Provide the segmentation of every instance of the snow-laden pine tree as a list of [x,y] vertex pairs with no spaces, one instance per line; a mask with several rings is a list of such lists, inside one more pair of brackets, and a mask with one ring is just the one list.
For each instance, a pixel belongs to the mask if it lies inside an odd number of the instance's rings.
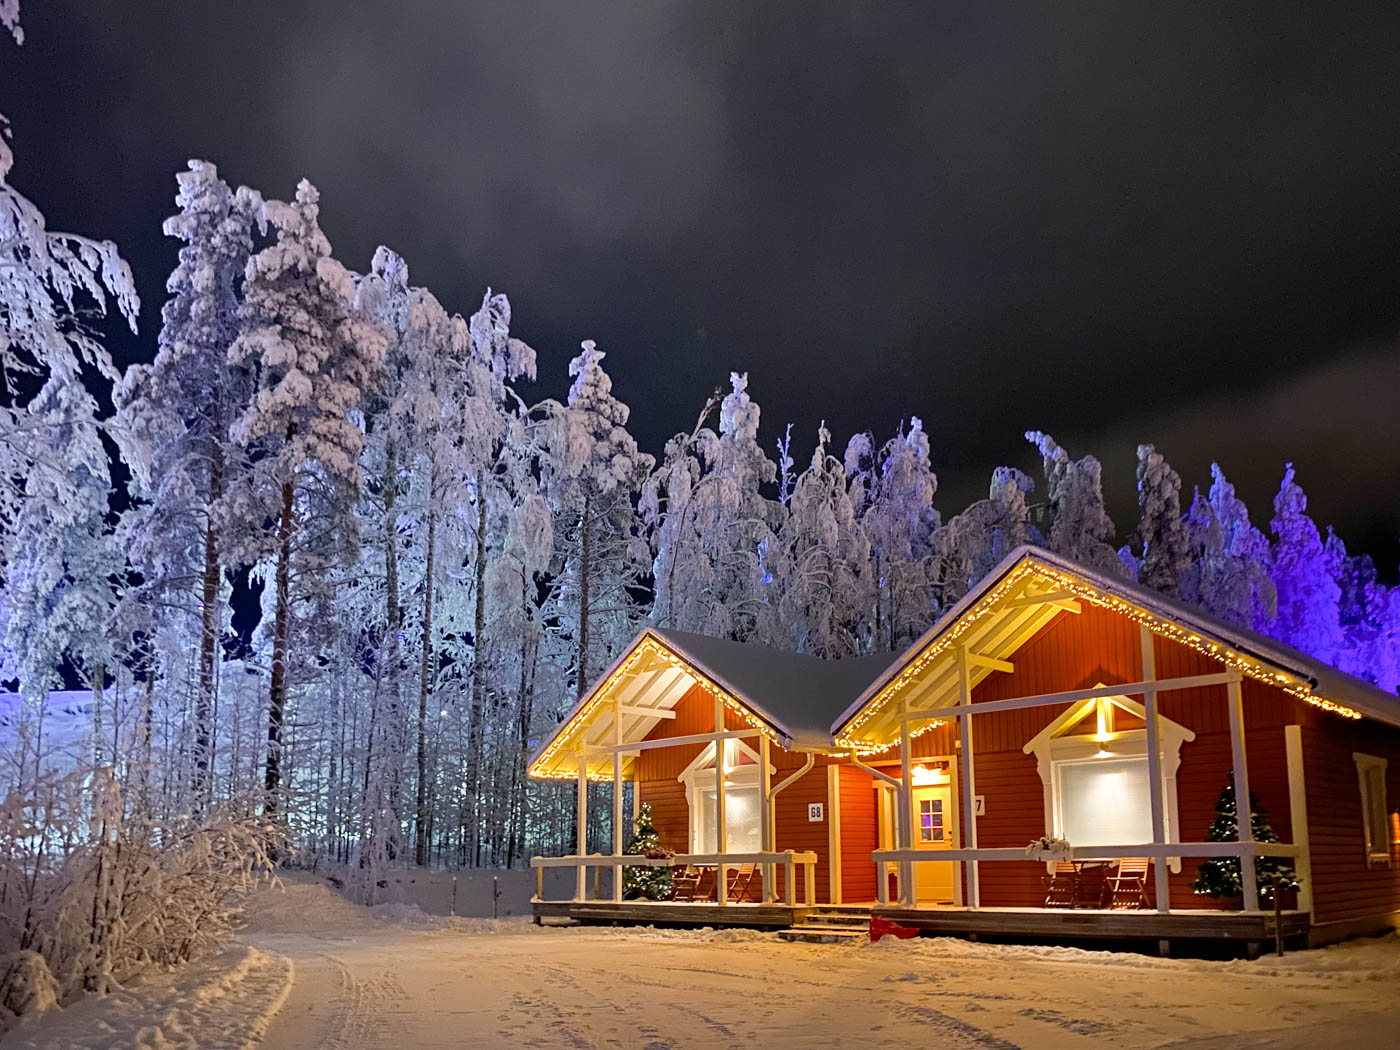
[[[774,481],[777,469],[758,443],[760,409],[748,393],[748,375],[732,372],[730,393],[707,403],[690,435],[680,434],[668,441],[660,468],[649,478],[642,493],[640,511],[649,528],[655,556],[652,620],[659,625],[741,640],[752,636],[767,597],[769,569],[764,560],[776,556],[777,534],[784,516],[783,505],[767,497],[762,489]],[[717,431],[705,425],[716,401],[721,412]]]
[[1076,461],[1046,433],[1029,430],[1024,437],[1041,452],[1047,485],[1047,525],[1042,530],[1050,549],[1086,567],[1120,577],[1126,571],[1113,545],[1115,529],[1103,502],[1100,462],[1090,454]]
[[632,500],[653,467],[652,457],[640,452],[632,435],[625,429],[630,409],[613,395],[611,379],[602,366],[603,352],[589,339],[568,367],[573,380],[566,403],[548,402],[543,408],[548,430],[542,444],[543,490],[554,511],[558,570],[553,580],[552,617],[570,643],[574,694],[580,698],[611,657],[630,637],[640,619],[638,585],[648,568],[649,552]]
[[331,614],[323,587],[330,565],[353,550],[358,537],[352,510],[362,482],[359,461],[365,435],[356,421],[366,392],[375,385],[388,340],[380,327],[357,305],[355,278],[336,260],[319,225],[319,194],[303,179],[293,202],[268,201],[264,209],[276,241],[248,259],[239,317],[240,333],[228,352],[231,364],[252,369],[257,379],[252,403],[232,423],[231,434],[255,462],[239,489],[237,515],[249,523],[273,522],[271,529],[249,546],[264,559],[271,578],[266,581],[272,618],[267,750],[264,782],[268,812],[277,812],[281,787],[282,736],[288,692],[288,661],[296,599],[307,602],[307,614]]
[[854,655],[864,649],[864,613],[871,603],[867,598],[870,543],[857,519],[843,462],[829,453],[830,431],[822,424],[809,467],[794,480],[786,517],[777,536],[776,556],[768,561],[777,570],[758,627],[758,638],[772,647],[828,658]]
[[1182,578],[1191,565],[1187,530],[1183,521],[1180,503],[1181,478],[1152,444],[1142,444],[1137,448],[1137,483],[1140,518],[1135,535],[1139,582],[1165,594],[1178,596]]
[[1296,481],[1292,463],[1288,463],[1274,506],[1275,514],[1270,526],[1274,536],[1270,574],[1277,592],[1277,617],[1267,631],[1282,642],[1328,663],[1336,663],[1342,642],[1338,608],[1341,592],[1334,576],[1334,568],[1317,527],[1306,513],[1306,496]]
[[1225,622],[1266,632],[1276,613],[1276,592],[1269,574],[1270,554],[1268,540],[1250,521],[1247,508],[1216,463],[1211,464],[1213,481],[1207,497],[1196,491],[1186,517],[1189,566],[1181,576],[1179,594],[1183,600],[1200,607]]
[[850,479],[851,497],[861,528],[869,542],[869,607],[866,615],[870,647],[876,651],[895,651],[929,626],[937,598],[933,538],[940,522],[932,503],[938,480],[931,468],[929,440],[919,417],[912,417],[907,430],[903,429],[876,451],[870,434],[858,434],[849,441],[844,456],[844,468]]
[[1343,671],[1373,682],[1388,692],[1395,693],[1400,683],[1400,603],[1397,599],[1397,591],[1381,582],[1371,555],[1349,555],[1341,538],[1329,527],[1325,544],[1331,569],[1340,591],[1338,608],[1341,639],[1336,664]]
[[131,474],[132,507],[123,519],[120,535],[131,563],[140,569],[142,585],[133,598],[151,606],[156,616],[182,615],[198,619],[199,671],[195,694],[193,756],[196,799],[206,792],[210,767],[217,653],[226,561],[219,545],[226,476],[243,468],[238,448],[230,446],[230,420],[246,409],[253,391],[251,369],[229,363],[229,349],[237,335],[240,291],[256,228],[263,225],[261,195],[247,188],[231,189],[209,162],[193,159],[177,177],[177,214],[164,223],[165,234],[182,242],[177,265],[169,277],[154,361],[131,366],[113,393],[118,414],[112,431]]
[[1028,495],[1034,488],[1034,482],[1018,469],[1004,466],[996,468],[991,479],[988,498],[972,504],[934,532],[935,575],[938,580],[939,611],[945,610],[957,601],[1014,549],[1028,541],[1030,533]]

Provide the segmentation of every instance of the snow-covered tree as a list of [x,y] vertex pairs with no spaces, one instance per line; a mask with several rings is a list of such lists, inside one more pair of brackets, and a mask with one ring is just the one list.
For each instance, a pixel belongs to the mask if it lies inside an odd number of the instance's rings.
[[1342,640],[1338,609],[1341,591],[1334,576],[1334,568],[1317,527],[1306,513],[1306,496],[1296,482],[1293,465],[1288,463],[1274,506],[1275,514],[1270,526],[1274,536],[1270,574],[1277,592],[1277,617],[1268,630],[1271,635],[1283,642],[1328,663],[1336,663]]
[[560,564],[555,580],[554,615],[572,644],[574,692],[581,697],[612,653],[629,639],[639,618],[637,586],[648,566],[648,550],[632,500],[654,465],[652,457],[640,452],[626,425],[630,410],[612,394],[612,381],[601,365],[603,354],[590,339],[568,366],[573,381],[565,404],[547,404],[548,435],[544,440],[544,491],[554,510],[556,547]]
[[1196,491],[1185,519],[1189,565],[1180,580],[1179,593],[1182,599],[1200,607],[1225,622],[1266,632],[1276,613],[1276,592],[1269,574],[1270,552],[1267,538],[1250,523],[1247,507],[1237,496],[1218,464],[1212,464],[1212,484],[1207,497]]
[[937,603],[937,576],[932,539],[940,521],[932,503],[938,480],[931,468],[929,440],[918,417],[912,417],[908,425],[877,450],[869,433],[858,434],[848,442],[843,463],[851,485],[851,499],[863,531],[869,542],[870,648],[894,651],[927,628]]
[[1137,446],[1137,476],[1138,502],[1141,512],[1136,534],[1138,565],[1137,579],[1145,585],[1166,594],[1177,596],[1182,578],[1191,566],[1187,532],[1180,507],[1180,477],[1150,443]]
[[1027,542],[1029,535],[1029,509],[1027,497],[1034,487],[1033,481],[1019,469],[1002,466],[993,472],[987,499],[975,502],[936,531],[933,538],[941,610],[951,606],[998,564],[1010,551]]
[[241,281],[253,246],[254,228],[262,223],[262,196],[245,186],[233,191],[209,162],[194,160],[177,176],[179,213],[165,222],[164,233],[183,242],[177,266],[169,278],[154,362],[132,365],[113,393],[118,412],[113,432],[131,474],[132,509],[124,518],[121,533],[130,561],[141,570],[142,584],[134,599],[198,618],[200,652],[193,747],[197,795],[204,793],[209,772],[224,561],[219,540],[226,474],[242,469],[237,448],[230,448],[229,425],[235,414],[245,410],[252,394],[252,371],[229,363],[228,351],[237,335]]
[[357,541],[351,510],[361,483],[359,461],[364,435],[356,420],[365,392],[374,385],[388,341],[382,331],[357,305],[355,280],[334,257],[318,223],[318,192],[307,180],[301,181],[294,202],[266,202],[265,214],[276,235],[275,243],[251,257],[247,265],[239,335],[229,350],[229,363],[254,370],[258,387],[250,405],[233,423],[230,435],[256,459],[241,514],[250,523],[272,518],[272,534],[259,552],[271,559],[272,649],[265,784],[267,809],[276,812],[281,781],[281,743],[287,692],[288,647],[292,632],[294,555],[299,586],[310,589],[323,579],[328,564]]
[[[784,516],[783,504],[769,498],[762,490],[776,478],[777,469],[758,443],[760,408],[749,395],[747,374],[731,373],[731,392],[707,403],[691,433],[678,435],[667,444],[661,467],[647,480],[639,509],[650,529],[655,552],[653,621],[660,625],[742,640],[752,635],[767,599],[770,571],[764,561],[776,555],[778,531]],[[720,410],[718,431],[705,425],[716,401]]]
[[1113,544],[1115,529],[1103,502],[1100,462],[1092,454],[1075,461],[1048,435],[1038,431],[1028,431],[1025,436],[1041,453],[1047,485],[1048,525],[1043,531],[1050,549],[1092,569],[1119,576],[1125,573]]
[[862,650],[864,620],[870,543],[858,522],[842,461],[827,452],[831,434],[823,424],[808,469],[796,478],[771,564],[777,569],[765,610],[759,621],[759,637],[774,647],[830,658],[856,654]]

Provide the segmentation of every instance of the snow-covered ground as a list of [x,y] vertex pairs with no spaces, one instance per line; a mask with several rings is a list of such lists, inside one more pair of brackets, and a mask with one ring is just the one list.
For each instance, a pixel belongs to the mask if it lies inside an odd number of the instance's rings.
[[[364,910],[309,878],[295,877],[259,895],[242,939],[255,954],[227,957],[245,972],[200,999],[187,991],[211,986],[216,965],[102,1001],[92,1000],[0,1042],[0,1048],[233,1047],[436,1050],[456,1047],[682,1048],[935,1047],[1005,1050],[1014,1047],[1346,1048],[1386,1046],[1400,1019],[1400,939],[1393,937],[1256,961],[1209,962],[1068,949],[984,945],[943,938],[841,947],[789,944],[757,932],[534,928],[523,917],[496,920],[429,915],[400,901]],[[133,1025],[164,1010],[170,1034],[135,1042]],[[261,1018],[285,991],[285,1000],[257,1042]],[[152,995],[145,1013],[136,1001]]]

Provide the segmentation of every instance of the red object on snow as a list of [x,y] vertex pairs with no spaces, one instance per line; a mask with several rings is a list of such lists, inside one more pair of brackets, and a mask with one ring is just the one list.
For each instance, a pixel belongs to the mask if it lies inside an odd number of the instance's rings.
[[919,929],[903,926],[878,916],[871,916],[869,928],[869,937],[871,942],[875,943],[885,936],[891,935],[899,939],[906,939],[917,937],[919,933]]

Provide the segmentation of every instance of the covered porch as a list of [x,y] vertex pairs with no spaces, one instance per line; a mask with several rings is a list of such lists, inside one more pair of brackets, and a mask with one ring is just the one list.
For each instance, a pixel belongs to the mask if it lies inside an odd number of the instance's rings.
[[[1232,841],[1203,841],[1202,803],[1232,778],[1237,798],[1251,798],[1247,741],[1261,737],[1259,725],[1246,732],[1245,689],[1290,682],[1225,647],[1102,593],[1073,577],[1031,563],[974,595],[922,640],[837,724],[836,737],[885,792],[899,815],[873,855],[879,873],[875,914],[931,932],[996,936],[1232,940],[1255,942],[1272,937],[1276,922],[1287,938],[1307,935],[1311,917],[1306,801],[1299,725],[1269,727],[1270,786],[1276,807],[1283,789],[1293,841],[1257,841],[1250,820],[1237,820]],[[1081,662],[1120,683],[1039,693],[1034,686],[1063,683],[1061,651],[1036,651],[1085,645],[1085,637],[1113,646],[1110,653]],[[1188,886],[1197,863],[1237,857],[1239,890],[1234,900],[1194,896]],[[1280,893],[1280,915],[1254,873],[1256,857],[1286,858],[1297,874],[1298,888]],[[942,776],[944,805],[930,787],[930,768]],[[1192,726],[1206,724],[1212,732],[1199,740]],[[942,884],[948,891],[931,897],[928,886]],[[1176,718],[1162,714],[1164,697]]]

